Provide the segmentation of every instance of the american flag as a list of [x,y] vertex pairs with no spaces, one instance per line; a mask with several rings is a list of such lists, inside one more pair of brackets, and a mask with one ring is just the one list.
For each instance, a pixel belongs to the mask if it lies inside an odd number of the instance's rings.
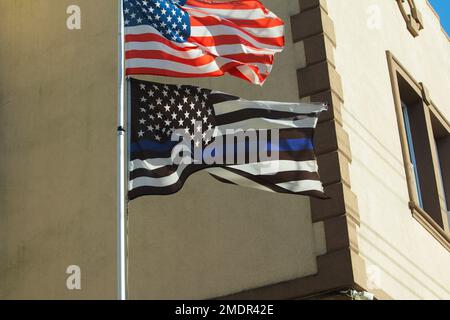
[[[206,170],[214,177],[223,182],[273,192],[306,195],[325,198],[319,176],[312,140],[319,113],[327,108],[323,104],[284,103],[265,101],[248,101],[227,94],[189,85],[170,85],[131,79],[131,107],[129,152],[129,200],[146,195],[166,195],[178,192],[190,175],[200,170]],[[188,151],[188,160],[178,161],[180,150]],[[239,139],[239,133],[251,133],[243,139]],[[251,141],[252,133],[255,139]]]
[[175,77],[212,77],[221,76],[227,73],[261,86],[271,72],[275,53],[282,51],[284,46],[284,22],[267,9],[257,0],[232,1],[180,0],[123,0],[125,36],[126,75],[146,74]]

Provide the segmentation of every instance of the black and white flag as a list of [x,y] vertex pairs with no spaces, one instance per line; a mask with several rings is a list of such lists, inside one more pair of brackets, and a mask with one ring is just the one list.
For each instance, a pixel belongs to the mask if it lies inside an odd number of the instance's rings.
[[183,186],[189,176],[199,170],[206,170],[217,179],[223,182],[273,192],[307,195],[326,199],[318,172],[318,167],[313,146],[313,136],[320,112],[326,110],[326,104],[286,103],[266,101],[248,101],[227,94],[189,85],[169,85],[131,79],[131,108],[129,152],[129,200],[146,195],[166,195],[178,192]]

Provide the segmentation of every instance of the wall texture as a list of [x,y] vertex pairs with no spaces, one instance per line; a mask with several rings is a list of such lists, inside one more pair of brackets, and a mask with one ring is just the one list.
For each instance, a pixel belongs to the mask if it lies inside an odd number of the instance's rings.
[[[115,21],[116,9],[109,0],[85,1],[37,0],[0,2],[0,108],[0,261],[0,298],[115,298],[115,248],[116,142],[115,138],[116,108],[116,25]],[[68,31],[66,27],[66,7],[74,3],[82,4],[83,22],[82,31]],[[82,291],[67,291],[65,269],[74,263],[82,268]]]
[[[114,0],[31,0],[13,1],[0,1],[0,142],[0,298],[94,298],[111,299],[115,297],[116,171],[116,95],[117,59],[116,29],[117,7]],[[317,273],[316,256],[326,252],[323,225],[312,223],[308,198],[269,194],[220,184],[205,174],[199,173],[190,179],[181,193],[170,197],[150,197],[139,199],[130,204],[129,248],[130,298],[204,298],[220,296]],[[262,2],[287,21],[287,49],[277,57],[274,73],[262,89],[230,77],[192,81],[146,77],[155,81],[191,83],[232,93],[250,99],[266,99],[284,101],[298,101],[297,70],[305,65],[305,54],[302,46],[292,44],[289,17],[299,12],[297,0],[282,1],[268,0]],[[73,264],[80,265],[82,272],[82,291],[66,290],[66,267]],[[80,5],[82,12],[82,30],[70,31],[66,28],[66,7],[72,4]]]
[[436,106],[446,118],[450,119],[449,91],[450,87],[450,43],[440,28],[439,21],[425,0],[415,1],[423,17],[425,27],[416,39],[409,33],[395,1],[351,0],[328,0],[328,12],[334,23],[337,41],[335,59],[337,72],[341,75],[345,102],[342,113],[344,128],[349,134],[353,158],[350,172],[353,191],[357,194],[361,222],[358,230],[359,253],[365,261],[369,282],[369,290],[383,289],[389,296],[398,299],[413,299],[450,298],[450,254],[429,232],[412,217],[408,204],[409,200],[393,98],[386,55],[387,49],[398,59],[417,81],[425,83]]

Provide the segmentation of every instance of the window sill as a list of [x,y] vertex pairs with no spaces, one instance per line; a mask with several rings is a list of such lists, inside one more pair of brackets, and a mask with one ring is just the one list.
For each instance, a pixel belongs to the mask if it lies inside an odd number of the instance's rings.
[[412,202],[409,202],[409,206],[412,212],[413,217],[437,240],[450,252],[450,235],[440,226],[422,209]]

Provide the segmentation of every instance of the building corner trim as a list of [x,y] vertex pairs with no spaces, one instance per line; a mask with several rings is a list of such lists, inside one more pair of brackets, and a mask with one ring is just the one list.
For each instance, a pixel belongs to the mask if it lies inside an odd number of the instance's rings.
[[344,102],[344,95],[341,78],[335,66],[334,53],[336,46],[336,38],[333,21],[328,16],[327,0],[302,0],[300,4],[300,13],[291,17],[292,34],[294,43],[303,42],[306,60],[306,66],[297,70],[299,97],[302,101],[325,102],[329,104],[329,110],[321,115],[315,136],[315,143],[320,173],[326,192],[332,199],[327,200],[311,199],[312,223],[320,222],[324,223],[327,253],[317,257],[318,272],[314,275],[239,293],[220,298],[221,299],[300,299],[351,288],[361,291],[367,290],[367,277],[364,259],[359,255],[358,230],[360,223],[357,196],[352,192],[349,170],[352,159],[349,137],[343,126],[341,113]]

